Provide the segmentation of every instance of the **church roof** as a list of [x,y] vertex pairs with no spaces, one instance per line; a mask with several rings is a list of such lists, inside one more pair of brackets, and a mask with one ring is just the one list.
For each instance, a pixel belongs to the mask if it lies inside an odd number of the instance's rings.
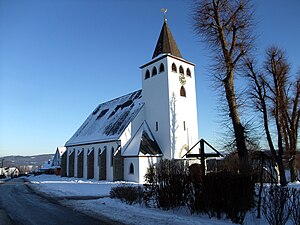
[[135,117],[143,106],[142,98],[142,92],[143,91],[139,90],[132,93],[126,95],[98,105],[81,126],[70,139],[66,142],[65,146],[70,146],[83,144],[87,144],[99,142],[110,141],[118,140],[120,136],[129,124]]
[[152,59],[156,57],[161,54],[168,53],[175,56],[182,58],[182,56],[178,48],[168,25],[165,18],[163,26],[160,33],[158,41],[156,45],[155,51],[154,51]]
[[155,156],[161,156],[162,154],[161,150],[149,128],[149,127],[145,120],[141,125],[138,130],[123,148],[122,156],[126,157],[139,156],[150,156],[148,155]]

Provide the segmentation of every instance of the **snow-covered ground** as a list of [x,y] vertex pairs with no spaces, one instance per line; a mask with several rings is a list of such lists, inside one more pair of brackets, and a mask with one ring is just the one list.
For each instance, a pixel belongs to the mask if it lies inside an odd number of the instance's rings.
[[[183,209],[177,210],[164,211],[159,209],[152,208],[148,208],[139,204],[131,205],[126,204],[117,199],[108,198],[111,188],[125,183],[123,182],[114,182],[91,180],[87,180],[75,178],[69,178],[52,175],[40,175],[29,177],[30,185],[37,190],[53,197],[59,197],[59,199],[63,199],[63,197],[69,197],[69,199],[61,200],[61,203],[74,208],[87,214],[97,217],[105,216],[127,224],[145,224],[149,225],[164,224],[180,225],[185,224],[217,225],[233,224],[228,220],[218,220],[214,218],[209,218],[205,215],[190,215],[188,211]],[[249,213],[244,224],[259,224],[261,225],[268,224],[264,221],[255,219],[255,214]],[[104,197],[99,199],[87,200],[72,200],[72,197],[80,197],[84,196],[88,197],[93,196]],[[295,186],[300,187],[300,183],[292,185]],[[137,184],[125,182],[128,184],[137,185]]]

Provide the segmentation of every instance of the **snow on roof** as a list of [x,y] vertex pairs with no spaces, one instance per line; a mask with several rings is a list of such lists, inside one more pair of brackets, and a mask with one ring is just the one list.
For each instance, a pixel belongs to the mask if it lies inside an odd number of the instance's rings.
[[151,155],[159,156],[163,155],[157,143],[154,138],[146,121],[144,121],[134,136],[127,143],[124,147],[124,152],[123,150],[122,156],[132,156]]
[[129,94],[101,104],[94,110],[81,126],[70,139],[70,140],[66,142],[65,146],[69,146],[83,144],[93,143],[97,142],[118,140],[121,135],[130,122],[134,119],[142,107],[144,103],[142,101],[142,91],[138,90]]

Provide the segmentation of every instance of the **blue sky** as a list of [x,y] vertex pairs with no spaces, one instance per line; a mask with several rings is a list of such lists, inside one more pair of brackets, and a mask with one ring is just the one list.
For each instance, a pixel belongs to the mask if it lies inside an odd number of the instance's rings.
[[[141,88],[141,76],[139,67],[151,59],[163,21],[160,8],[168,8],[167,18],[169,26],[184,58],[196,64],[197,99],[198,107],[199,135],[215,145],[222,129],[218,111],[218,98],[210,80],[209,68],[211,61],[206,47],[193,31],[191,15],[194,1],[165,0],[155,1],[131,0],[106,1],[94,0],[15,0],[0,0],[0,156],[11,155],[31,155],[43,153],[54,153],[57,146],[62,146],[70,138],[96,106],[100,103],[123,95]],[[253,1],[256,9],[255,19],[257,23],[256,29],[258,58],[263,59],[264,48],[275,43],[286,50],[294,73],[300,66],[300,16],[300,0],[268,0],[260,1]]]

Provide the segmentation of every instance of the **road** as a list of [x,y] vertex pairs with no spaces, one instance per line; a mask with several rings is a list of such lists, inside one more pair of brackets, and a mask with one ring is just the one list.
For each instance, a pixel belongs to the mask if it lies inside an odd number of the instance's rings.
[[121,224],[106,218],[96,219],[61,205],[55,200],[41,196],[36,193],[25,184],[26,179],[16,178],[8,181],[0,185],[0,225],[66,225],[70,224],[75,225],[119,224]]

